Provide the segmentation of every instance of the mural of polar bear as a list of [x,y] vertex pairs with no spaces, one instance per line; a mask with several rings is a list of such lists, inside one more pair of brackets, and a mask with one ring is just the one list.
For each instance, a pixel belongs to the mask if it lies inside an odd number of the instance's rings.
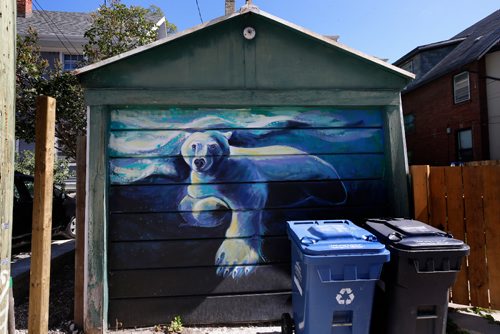
[[[225,277],[230,276],[237,278],[252,272],[257,264],[263,260],[261,237],[263,233],[262,215],[268,201],[291,207],[299,201],[318,200],[334,204],[341,204],[346,201],[347,192],[336,171],[331,165],[319,158],[289,146],[271,146],[247,148],[230,146],[229,141],[231,134],[213,130],[193,133],[188,136],[181,146],[181,155],[190,168],[190,178],[186,196],[181,200],[179,207],[187,224],[202,227],[211,227],[223,224],[225,213],[230,212],[229,225],[226,231],[226,237],[216,253],[215,262],[218,267],[217,274]],[[328,184],[328,189],[312,187],[290,193],[273,193],[273,181],[302,181],[305,180],[339,180]]]

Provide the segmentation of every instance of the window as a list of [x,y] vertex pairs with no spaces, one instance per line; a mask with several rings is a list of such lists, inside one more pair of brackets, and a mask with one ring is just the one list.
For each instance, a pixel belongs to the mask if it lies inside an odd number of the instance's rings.
[[413,73],[413,60],[411,60],[407,62],[402,65],[401,68],[405,70]]
[[83,61],[83,55],[78,55],[64,54],[64,65],[63,69],[66,71],[70,71],[76,69],[79,63]]
[[41,57],[46,60],[47,60],[49,64],[49,68],[53,70],[56,69],[57,66],[56,66],[59,61],[60,63],[60,53],[58,52],[41,52]]
[[473,156],[472,133],[472,129],[467,129],[458,131],[457,136],[457,157],[459,161],[473,161]]
[[470,99],[470,94],[469,73],[467,72],[463,72],[459,74],[454,76],[454,102],[455,104],[460,103],[466,101]]
[[415,129],[415,118],[414,114],[406,114],[408,115],[404,115],[404,125],[405,131],[406,133],[410,133],[414,131]]

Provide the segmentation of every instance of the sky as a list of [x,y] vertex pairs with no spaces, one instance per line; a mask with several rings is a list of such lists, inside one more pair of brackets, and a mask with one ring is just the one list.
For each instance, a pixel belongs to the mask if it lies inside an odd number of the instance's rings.
[[[449,39],[471,25],[500,8],[500,2],[496,0],[422,0],[418,1],[396,0],[256,0],[252,2],[262,10],[318,33],[326,35],[340,35],[339,41],[357,50],[394,62],[417,46]],[[167,20],[177,26],[179,31],[185,30],[201,23],[200,17],[195,0],[121,0],[128,5],[139,5],[145,7],[156,5],[162,9]],[[33,0],[34,9],[85,12],[95,11],[105,0]],[[205,22],[224,15],[224,0],[198,0],[201,16]],[[244,5],[245,0],[236,0],[236,9]]]

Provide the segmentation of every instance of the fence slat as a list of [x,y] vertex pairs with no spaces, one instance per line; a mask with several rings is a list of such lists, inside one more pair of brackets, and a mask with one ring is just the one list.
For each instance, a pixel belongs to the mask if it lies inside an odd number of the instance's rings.
[[492,309],[500,309],[500,221],[500,166],[495,166],[491,165],[482,167],[483,173],[483,187],[484,191],[483,195],[486,243],[486,254],[488,262],[488,271],[491,305]]
[[433,226],[444,231],[447,230],[446,221],[446,193],[445,176],[444,172],[446,167],[430,167],[429,179],[429,183],[430,213],[430,218],[429,223]]
[[481,167],[463,167],[464,193],[467,242],[471,248],[469,259],[469,273],[471,302],[473,306],[489,307],[488,294],[488,277],[485,258],[484,216],[483,218],[482,193],[482,180]]
[[[455,238],[465,241],[464,203],[463,194],[462,167],[449,167],[445,169],[445,178],[447,197],[448,230]],[[456,282],[452,288],[452,298],[454,303],[469,305],[468,276],[468,270],[465,259],[464,257],[462,264],[461,271],[458,273]]]
[[429,222],[428,209],[428,184],[429,166],[423,165],[425,166],[411,166],[412,183],[414,204],[414,217],[418,220],[427,223]]

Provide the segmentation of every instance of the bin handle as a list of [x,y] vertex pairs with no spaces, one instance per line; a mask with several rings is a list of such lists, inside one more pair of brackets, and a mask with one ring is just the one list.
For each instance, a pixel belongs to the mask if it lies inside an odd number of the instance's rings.
[[413,264],[416,272],[420,274],[440,274],[448,272],[460,272],[460,270],[454,270],[450,268],[449,270],[440,270],[424,271],[419,269],[419,264],[418,260],[413,260]]
[[316,243],[322,239],[316,238],[312,238],[314,237],[305,236],[307,237],[302,237],[300,240],[301,244],[306,245],[311,245]]
[[369,242],[374,242],[378,241],[377,237],[373,235],[364,235],[363,234],[362,239]]

